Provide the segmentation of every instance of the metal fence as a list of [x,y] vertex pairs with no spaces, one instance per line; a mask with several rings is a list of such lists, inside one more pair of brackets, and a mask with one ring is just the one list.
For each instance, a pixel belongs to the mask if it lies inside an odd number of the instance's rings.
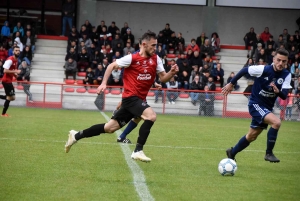
[[[28,107],[51,108],[77,109],[90,110],[113,111],[121,100],[123,88],[116,86],[107,88],[104,94],[97,95],[96,90],[98,86],[87,86],[80,83],[73,84],[33,82],[27,83],[18,82],[14,83],[16,94],[16,100],[12,102],[12,105],[24,106]],[[223,96],[221,91],[212,91],[178,90],[170,90],[164,89],[160,90],[153,88],[148,92],[147,101],[149,105],[153,108],[156,113],[163,114],[191,115],[194,116],[210,116],[228,118],[251,118],[248,112],[248,100],[249,94],[245,94],[238,92],[233,92],[227,96]],[[283,120],[300,120],[300,96],[291,95],[293,102],[292,106],[276,104],[273,111],[275,114]],[[2,85],[0,85],[0,93],[4,95],[4,90]]]

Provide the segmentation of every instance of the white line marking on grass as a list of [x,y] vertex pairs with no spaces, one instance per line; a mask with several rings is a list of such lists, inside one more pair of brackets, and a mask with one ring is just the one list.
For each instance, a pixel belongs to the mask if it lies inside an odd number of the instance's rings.
[[[142,170],[139,166],[131,157],[131,150],[130,150],[128,145],[125,144],[123,145],[119,143],[117,143],[121,145],[120,146],[125,157],[127,164],[131,171],[133,175],[133,181],[135,188],[136,191],[141,199],[141,200],[146,201],[150,200],[149,201],[155,200],[152,196],[147,186],[146,181],[144,174]],[[110,119],[105,113],[101,112],[101,114],[108,122]],[[118,137],[121,133],[120,130],[119,130],[115,132]]]
[[[164,148],[175,149],[187,149],[204,150],[223,151],[227,150],[225,149],[227,148],[219,148],[201,147],[195,147],[191,146],[187,147],[181,146],[165,146],[151,145],[147,144],[146,147]],[[50,140],[32,139],[13,138],[0,138],[0,140],[12,140],[27,141],[44,142],[61,143],[65,143],[65,141]],[[81,141],[80,144],[90,144],[101,145],[126,146],[135,146],[135,144],[112,143],[94,142],[87,142]],[[294,152],[280,151],[276,151],[276,153],[287,154],[300,154],[300,152]],[[263,153],[266,151],[264,150],[256,150],[246,149],[242,151],[245,152],[259,152]]]

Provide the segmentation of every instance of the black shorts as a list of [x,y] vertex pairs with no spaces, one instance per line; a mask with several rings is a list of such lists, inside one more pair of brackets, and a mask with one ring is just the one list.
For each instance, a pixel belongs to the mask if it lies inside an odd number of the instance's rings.
[[2,82],[2,84],[4,88],[6,96],[15,96],[15,92],[14,87],[12,83],[8,83]]
[[122,104],[120,109],[113,115],[112,119],[114,119],[118,121],[119,125],[121,128],[127,124],[132,118],[141,117],[141,116],[145,109],[146,109],[149,107],[150,107],[146,102],[135,96],[131,97],[130,97],[122,99]]

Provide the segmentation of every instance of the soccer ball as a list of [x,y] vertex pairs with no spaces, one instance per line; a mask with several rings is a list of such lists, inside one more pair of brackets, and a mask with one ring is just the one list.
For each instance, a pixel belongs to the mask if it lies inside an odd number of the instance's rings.
[[231,159],[227,158],[226,158],[222,160],[221,160],[218,166],[218,169],[221,175],[226,176],[233,176],[237,170],[237,165],[235,161]]

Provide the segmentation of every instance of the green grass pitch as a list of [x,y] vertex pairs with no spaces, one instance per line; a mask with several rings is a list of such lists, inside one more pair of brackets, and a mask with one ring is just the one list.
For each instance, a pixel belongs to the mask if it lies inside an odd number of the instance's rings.
[[[300,122],[283,122],[274,152],[282,162],[275,164],[264,161],[264,156],[266,145],[266,131],[244,151],[237,155],[238,172],[232,177],[225,177],[220,175],[217,169],[218,164],[221,159],[226,158],[225,151],[228,147],[232,146],[248,131],[250,119],[234,119],[212,118],[185,116],[159,115],[152,129],[147,144],[144,149],[146,155],[152,158],[152,163],[137,162],[138,166],[143,170],[148,188],[153,198],[160,201],[177,200],[235,200],[239,201],[252,200],[264,201],[285,200],[299,200],[300,194],[299,182],[300,178]],[[122,200],[140,200],[135,188],[132,174],[127,164],[120,145],[116,143],[116,135],[105,134],[95,137],[82,140],[73,146],[69,154],[64,153],[64,145],[67,138],[67,134],[70,129],[80,130],[95,124],[105,122],[105,118],[97,111],[56,110],[21,108],[11,107],[8,111],[12,118],[0,118],[0,200],[8,201],[57,200],[96,200]],[[128,136],[131,141],[136,142],[139,127]],[[130,149],[134,150],[134,145],[130,145]],[[109,117],[112,113],[106,113]]]

